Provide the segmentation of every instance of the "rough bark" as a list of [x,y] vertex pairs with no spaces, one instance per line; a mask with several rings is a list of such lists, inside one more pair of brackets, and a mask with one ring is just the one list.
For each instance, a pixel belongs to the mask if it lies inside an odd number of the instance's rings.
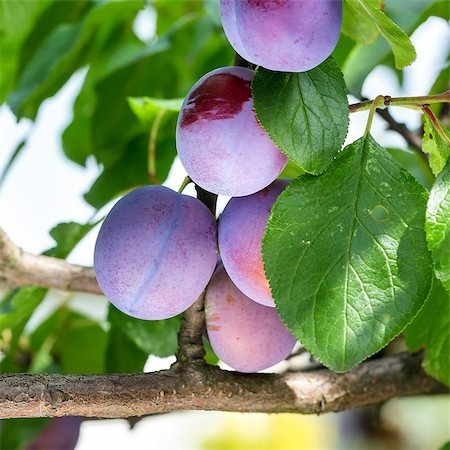
[[325,369],[307,372],[289,373],[281,375],[271,374],[245,374],[223,371],[215,367],[181,367],[176,365],[170,370],[144,374],[102,375],[62,375],[6,374],[0,375],[0,418],[78,415],[89,417],[104,417],[115,418],[146,415],[181,410],[212,410],[250,412],[293,412],[311,414],[340,411],[374,404],[399,396],[449,392],[446,388],[422,372],[420,355],[399,354],[391,357],[369,361],[344,374],[336,374]]
[[43,255],[35,255],[25,252],[14,244],[6,235],[0,227],[0,287],[3,285],[11,288],[32,285],[36,285],[49,288],[54,288],[69,291],[76,291],[97,294],[101,295],[101,291],[96,280],[93,268],[71,264],[61,259],[51,257]]

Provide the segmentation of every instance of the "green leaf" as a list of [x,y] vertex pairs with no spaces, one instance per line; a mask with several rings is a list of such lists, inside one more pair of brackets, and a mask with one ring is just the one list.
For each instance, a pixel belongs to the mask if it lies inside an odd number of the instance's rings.
[[450,385],[450,295],[438,280],[434,280],[433,287],[427,300],[424,306],[418,315],[405,331],[404,334],[407,345],[410,351],[416,351],[423,347],[425,350],[425,357],[423,362],[423,366],[426,372],[443,383]]
[[181,109],[184,98],[174,99],[162,99],[146,97],[129,97],[128,102],[133,112],[143,125],[149,127],[159,112],[164,111],[174,112],[178,113]]
[[134,318],[127,315],[110,305],[108,320],[114,326],[121,330],[138,348],[142,349],[145,353],[161,357],[166,357],[175,354],[177,349],[177,337],[180,324],[180,316],[169,319],[156,321],[147,321]]
[[58,310],[59,320],[57,334],[57,340],[52,352],[60,363],[64,373],[77,374],[88,374],[103,373],[105,370],[105,358],[107,339],[107,334],[98,323],[79,314],[63,309]]
[[434,182],[434,177],[426,160],[426,159],[421,156],[418,151],[410,149],[390,148],[386,148],[390,155],[418,181],[428,190],[430,190]]
[[302,169],[291,160],[290,161],[289,159],[287,164],[281,173],[278,178],[284,178],[293,179],[304,174],[306,172]]
[[[371,43],[380,35],[380,31],[373,19],[367,13],[364,8],[363,9],[359,0],[344,0],[343,5],[342,33],[350,37],[355,41],[366,45]],[[366,2],[375,8],[380,9],[381,4],[381,0],[366,0]]]
[[0,1],[0,46],[1,64],[0,87],[0,104],[3,103],[14,84],[19,63],[20,51],[27,37],[31,32],[38,18],[42,13],[53,2],[44,0],[32,2],[25,0],[15,0],[14,2],[6,0]]
[[[115,163],[107,166],[94,183],[90,189],[85,195],[85,199],[92,205],[97,208],[101,207],[109,201],[133,188],[150,183],[149,175],[147,170],[148,164],[148,135],[142,135],[129,142],[126,151],[121,155],[121,159]],[[171,117],[163,128],[159,130],[156,143],[156,174],[159,182],[163,182],[168,174],[176,153],[175,143],[174,139],[175,133],[176,116]]]
[[24,449],[46,426],[49,422],[50,419],[46,418],[34,418],[32,419],[24,418],[14,419],[2,420],[0,423],[0,449],[10,450],[11,449]]
[[43,45],[39,48],[34,57],[26,67],[19,80],[17,87],[8,97],[8,102],[15,114],[18,118],[27,117],[34,119],[37,113],[37,110],[41,102],[30,101],[28,97],[32,96],[34,90],[40,89],[43,84],[50,76],[52,71],[60,59],[64,58],[66,54],[70,51],[75,42],[80,29],[80,23],[74,23],[72,24],[62,24],[58,26]]
[[209,340],[204,337],[202,337],[203,346],[205,350],[205,355],[204,359],[207,364],[210,365],[217,365],[219,361],[219,359],[215,353],[209,341]]
[[149,355],[140,348],[130,339],[125,334],[121,329],[115,326],[112,326],[108,334],[109,337],[108,342],[106,356],[106,372],[111,373],[125,373],[142,372]]
[[67,257],[73,249],[98,222],[93,223],[81,224],[74,222],[68,222],[64,223],[60,223],[50,230],[50,235],[56,242],[56,246],[53,248],[45,252],[47,255],[63,259]]
[[[10,329],[12,333],[12,342],[5,353],[8,354],[14,352],[19,340],[28,321],[36,309],[46,296],[48,290],[40,287],[23,287],[14,291],[10,294],[4,297],[0,302],[0,332],[6,329]],[[86,224],[84,225],[71,222],[60,224],[53,228],[50,233],[57,243],[55,247],[44,253],[48,255],[61,258],[67,257],[70,252],[95,224]]]
[[431,190],[426,213],[426,224],[425,228],[428,242],[428,247],[431,252],[436,276],[442,283],[446,289],[450,292],[450,162],[449,162],[438,176],[432,189]]
[[[446,91],[450,89],[449,70],[450,72],[450,61],[447,61],[437,76],[433,85],[427,95],[432,95],[439,94]],[[440,117],[442,109],[446,103],[436,103],[428,106],[432,111],[436,117]]]
[[272,72],[259,67],[252,83],[252,89],[256,114],[258,119],[273,141],[280,149],[284,153],[308,173],[319,174],[326,170],[342,147],[347,133],[349,119],[348,104],[345,86],[342,74],[334,59],[330,58],[317,67],[309,71],[300,73],[290,73]]
[[[351,7],[351,14],[359,24],[358,32],[367,27],[369,33],[359,35],[364,37],[365,43],[368,43],[376,37],[372,31],[375,26],[389,44],[394,54],[396,68],[401,69],[411,64],[416,58],[416,52],[409,38],[403,30],[399,27],[385,14],[376,6],[379,2],[372,0],[346,0],[348,8]],[[352,30],[353,34],[356,30]],[[372,25],[368,26],[369,22]]]
[[[103,49],[112,34],[119,33],[124,26],[130,25],[137,12],[142,6],[137,2],[112,2],[100,3],[90,9],[81,1],[77,9],[72,6],[66,13],[71,13],[69,17],[61,17],[60,22],[45,38],[35,52],[31,55],[24,65],[18,85],[9,97],[9,101],[18,118],[23,116],[34,118],[40,105],[44,100],[58,91],[75,71],[91,59],[95,59],[97,53]],[[79,20],[70,21],[74,16]],[[71,5],[76,2],[63,2]],[[63,19],[69,19],[69,24]],[[46,29],[46,23],[42,26]]]
[[3,329],[20,327],[22,329],[29,318],[36,308],[45,297],[47,289],[38,287],[25,287],[16,290],[10,295],[3,299],[0,304],[0,333]]
[[431,263],[423,229],[427,195],[427,191],[406,172],[370,136],[356,141],[345,149],[327,172],[317,177],[306,174],[293,181],[279,197],[272,210],[264,236],[262,248],[265,267],[280,316],[292,332],[312,354],[333,370],[340,371],[348,370],[383,347],[402,331],[418,312],[428,295],[431,281]]
[[[343,66],[343,72],[347,87],[349,92],[358,97],[360,96],[363,83],[370,72],[378,65],[382,63],[394,68],[395,64],[390,48],[386,40],[381,37],[369,45],[357,44],[349,54]],[[442,15],[444,9],[448,10],[446,2],[431,0],[412,1],[410,0],[386,0],[384,11],[390,17],[406,31],[408,35],[412,34],[416,28],[432,15]]]
[[[442,170],[450,156],[450,147],[445,142],[442,137],[437,131],[433,123],[428,117],[424,115],[424,134],[422,144],[422,148],[423,152],[429,154],[430,156],[429,160],[431,169],[435,175],[438,175]],[[442,128],[450,139],[450,133],[441,125]],[[439,119],[437,119],[439,123]]]

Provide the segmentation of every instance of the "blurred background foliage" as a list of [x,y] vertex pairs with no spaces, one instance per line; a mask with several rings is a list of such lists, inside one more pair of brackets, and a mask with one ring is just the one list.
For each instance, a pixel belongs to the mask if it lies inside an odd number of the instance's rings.
[[[93,208],[93,219],[87,223],[64,223],[56,225],[50,232],[56,244],[45,253],[64,259],[98,221],[97,211],[118,196],[139,185],[164,182],[175,158],[175,125],[180,101],[198,78],[214,68],[233,64],[234,54],[223,33],[220,21],[218,1],[182,1],[160,0],[151,1],[53,0],[0,0],[0,103],[8,104],[18,120],[26,118],[34,122],[43,103],[59,92],[74,75],[83,75],[83,84],[73,106],[73,117],[61,137],[61,148],[68,160],[83,167],[92,159],[101,169],[98,177],[83,197]],[[7,372],[97,373],[142,371],[149,356],[166,357],[175,353],[179,318],[164,321],[146,322],[128,317],[111,306],[106,321],[101,323],[68,308],[72,294],[68,293],[61,306],[42,318],[38,326],[30,326],[30,319],[47,294],[47,289],[28,287],[6,292],[0,303],[0,370]],[[205,442],[204,449],[231,450],[241,448],[275,449],[296,448],[290,445],[301,434],[307,448],[327,448],[326,437],[310,418],[278,416],[268,419],[266,433],[258,437],[241,435],[236,421],[230,421],[222,431]],[[376,30],[368,29],[363,33],[348,32],[342,35],[333,54],[344,74],[349,93],[360,99],[363,81],[376,66],[385,65],[393,69],[401,82],[403,73],[397,69],[389,46]],[[427,0],[385,0],[384,12],[409,35],[429,17],[434,15],[448,19],[449,11],[448,2]],[[0,426],[0,448],[24,448],[49,423],[47,419],[3,421]],[[417,170],[420,160],[416,153],[393,149],[392,154],[411,171]],[[26,139],[17,145],[0,177],[0,183],[6,178],[18,155],[26,149]],[[444,67],[430,93],[442,92],[448,84],[448,67]],[[290,163],[283,175],[293,177],[301,173]],[[431,180],[420,171],[414,175],[428,187]],[[215,364],[218,360],[207,345],[207,361]]]

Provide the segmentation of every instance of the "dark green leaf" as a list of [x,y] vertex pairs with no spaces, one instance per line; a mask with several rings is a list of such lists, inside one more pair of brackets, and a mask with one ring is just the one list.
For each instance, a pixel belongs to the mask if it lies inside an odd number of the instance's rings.
[[424,306],[418,315],[404,333],[407,345],[410,351],[416,351],[421,348],[425,348],[425,357],[423,363],[425,371],[443,383],[450,385],[450,295],[438,280],[434,280],[433,287],[427,300]]
[[[15,90],[9,97],[9,102],[18,116],[25,116],[34,118],[42,101],[57,92],[77,69],[81,67],[108,43],[110,36],[118,32],[123,27],[129,25],[142,5],[138,2],[105,2],[97,5],[78,21],[63,22],[58,24],[45,38],[34,54],[26,61],[18,84]],[[81,2],[77,10],[71,12],[71,19],[81,12],[86,12],[85,2]],[[64,2],[72,5],[77,2]]]
[[419,311],[429,292],[431,280],[431,263],[423,230],[427,195],[427,191],[406,172],[370,136],[357,141],[346,148],[327,172],[318,177],[304,175],[293,181],[277,200],[270,216],[263,241],[263,258],[275,301],[281,317],[288,327],[307,349],[327,366],[336,371],[348,370],[384,346],[400,333]]
[[22,73],[16,88],[8,97],[8,102],[17,117],[27,117],[34,119],[41,101],[33,101],[28,98],[32,96],[33,91],[41,89],[45,81],[49,78],[54,67],[71,49],[75,42],[80,30],[80,23],[74,23],[72,24],[63,24],[59,25],[38,50],[33,58]]
[[59,316],[58,320],[57,339],[52,353],[59,362],[64,373],[79,374],[88,374],[103,373],[105,370],[105,358],[107,339],[107,334],[99,324],[77,313],[62,309],[57,312]]
[[27,445],[43,430],[50,420],[46,418],[27,419],[29,418],[23,418],[17,419],[0,420],[0,449],[9,450],[23,449]]
[[329,58],[319,66],[309,71],[300,73],[290,73],[272,72],[262,68],[258,68],[252,84],[255,111],[258,119],[273,141],[280,149],[284,153],[308,173],[319,174],[326,170],[343,145],[348,130],[348,104],[345,86],[342,74],[333,59]]
[[[144,134],[130,142],[129,145],[119,161],[107,167],[97,179],[85,197],[88,202],[97,208],[101,207],[109,201],[133,188],[150,183],[149,175],[147,170],[148,164],[148,135]],[[176,116],[170,118],[165,127],[158,134],[156,146],[156,172],[159,182],[163,182],[168,174],[176,153],[174,137],[175,130]]]
[[126,335],[121,329],[115,326],[112,326],[108,334],[109,338],[108,341],[106,357],[106,372],[111,373],[129,373],[142,372],[145,364],[148,358],[148,354],[140,348],[130,339]]
[[431,252],[436,276],[442,283],[449,293],[450,291],[450,162],[449,162],[438,176],[431,191],[426,214],[426,224],[425,228],[428,242],[428,246]]
[[[422,151],[430,155],[429,160],[430,166],[434,174],[437,175],[441,172],[447,161],[450,157],[450,147],[445,142],[442,137],[437,131],[433,123],[428,117],[424,115],[424,134],[422,144]],[[450,139],[450,132],[449,134],[441,124],[442,128]],[[435,120],[439,122],[439,118]]]
[[166,357],[175,354],[177,349],[177,336],[180,324],[180,318],[176,317],[169,319],[157,321],[147,321],[134,318],[123,313],[111,305],[110,307],[108,319],[111,325],[121,330],[135,345],[141,349],[148,355],[150,354],[161,357]]

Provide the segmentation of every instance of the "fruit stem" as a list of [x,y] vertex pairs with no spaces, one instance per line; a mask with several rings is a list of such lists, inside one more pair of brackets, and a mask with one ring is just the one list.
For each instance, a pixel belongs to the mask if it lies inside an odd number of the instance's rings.
[[150,181],[154,183],[158,183],[156,172],[156,145],[157,137],[162,120],[166,112],[165,108],[158,111],[158,112],[152,124],[149,137],[148,152],[148,174]]
[[187,175],[184,179],[177,192],[180,193],[184,190],[186,186],[192,182],[191,178],[188,176]]
[[372,101],[372,105],[371,105],[367,122],[364,134],[364,138],[366,138],[370,132],[375,112],[379,105],[384,102],[384,96],[380,95],[379,95]]

